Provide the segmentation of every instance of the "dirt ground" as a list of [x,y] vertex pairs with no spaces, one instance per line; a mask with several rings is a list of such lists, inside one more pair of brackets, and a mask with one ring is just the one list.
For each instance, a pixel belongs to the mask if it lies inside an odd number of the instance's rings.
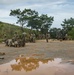
[[50,58],[61,58],[67,60],[73,60],[74,58],[74,41],[62,41],[54,40],[56,41],[50,40],[49,41],[47,44],[46,40],[37,40],[36,43],[26,43],[26,46],[24,47],[16,47],[18,48],[12,47],[8,47],[4,45],[6,44],[0,44],[0,52],[4,52],[6,54],[4,55],[0,55],[0,58],[4,57],[4,59],[0,59],[0,64],[6,63],[12,60],[21,55],[25,55],[23,56],[28,57],[43,58],[43,59]]

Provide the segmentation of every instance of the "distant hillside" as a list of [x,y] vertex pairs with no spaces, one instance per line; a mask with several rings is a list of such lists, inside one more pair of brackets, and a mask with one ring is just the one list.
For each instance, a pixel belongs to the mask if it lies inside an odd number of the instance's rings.
[[[15,31],[16,32],[19,34],[21,34],[21,28],[22,27],[18,26],[12,24],[1,22],[0,23],[0,38],[3,38],[5,35],[10,38],[14,35]],[[29,31],[29,29],[25,28],[24,27],[24,31],[28,33]]]

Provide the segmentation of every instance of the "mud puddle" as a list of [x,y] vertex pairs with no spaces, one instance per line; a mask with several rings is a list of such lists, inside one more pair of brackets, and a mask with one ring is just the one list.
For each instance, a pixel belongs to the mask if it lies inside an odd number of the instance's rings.
[[69,62],[73,62],[71,61],[67,62],[69,63],[62,63],[62,59],[60,58],[55,58],[43,59],[39,59],[31,57],[17,57],[17,58],[13,60],[8,63],[0,65],[0,75],[74,75],[74,65]]

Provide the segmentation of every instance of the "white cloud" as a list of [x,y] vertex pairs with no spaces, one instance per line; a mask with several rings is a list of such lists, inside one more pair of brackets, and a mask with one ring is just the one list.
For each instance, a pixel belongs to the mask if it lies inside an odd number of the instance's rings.
[[11,4],[16,3],[22,1],[20,0],[0,0],[0,4],[2,4],[6,5],[7,4]]
[[62,2],[67,0],[0,0],[0,4],[11,4],[15,3],[13,4],[22,2],[26,3],[30,3],[28,4],[33,3],[31,4],[40,3],[47,3],[51,2],[49,3],[53,2],[62,1]]
[[53,17],[54,15],[54,21],[52,27],[62,28],[61,27],[62,21],[64,21],[64,19],[68,19],[72,17],[74,18],[74,14],[72,13],[59,13],[55,14],[51,14]]
[[13,18],[10,16],[9,15],[11,9],[16,9],[20,8],[22,10],[26,8],[31,8],[29,9],[35,10],[39,12],[39,14],[48,14],[50,16],[54,16],[54,22],[52,26],[53,27],[61,27],[61,25],[60,25],[65,18],[67,18],[74,17],[74,13],[73,15],[74,11],[73,9],[74,7],[74,3],[72,2],[67,2],[67,0],[0,0],[0,13],[1,13],[0,17],[0,21],[4,21],[10,23],[16,23],[17,19],[16,21],[16,18]]
[[11,13],[7,10],[6,10],[2,9],[4,10],[0,9],[0,15],[1,13],[0,18],[9,17],[9,13]]

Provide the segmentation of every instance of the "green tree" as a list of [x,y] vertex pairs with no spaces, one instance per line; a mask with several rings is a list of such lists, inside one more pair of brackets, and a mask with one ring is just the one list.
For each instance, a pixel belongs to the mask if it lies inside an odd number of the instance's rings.
[[42,14],[40,17],[41,21],[41,32],[45,34],[46,32],[47,34],[54,20],[54,18],[50,16],[49,18],[47,15],[46,13],[46,15]]
[[[24,19],[24,17],[20,9],[15,9],[17,10],[11,10],[10,15],[11,16],[15,16],[17,18],[17,22],[15,23],[19,23],[21,26],[22,33],[24,31],[23,28],[23,27],[26,22]],[[26,16],[25,15],[25,17],[26,17]]]
[[67,33],[71,30],[72,30],[72,29],[74,26],[74,18],[71,17],[70,19],[64,19],[63,23],[61,24],[62,28],[66,31],[64,32]]
[[29,9],[25,9],[22,11],[19,9],[15,9],[17,10],[11,10],[10,15],[11,16],[15,16],[17,18],[17,22],[15,23],[19,23],[21,25],[22,33],[24,30],[23,29],[24,25],[28,23],[29,19],[30,21],[32,17],[33,19],[37,14],[38,16],[38,12],[37,12],[34,10]]
[[27,26],[30,27],[32,28],[30,29],[36,29],[38,31],[41,27],[41,22],[40,17],[36,16],[37,17],[32,17],[29,21]]
[[51,38],[55,39],[59,38],[57,37],[60,36],[62,30],[59,28],[51,28],[50,31]]
[[74,41],[74,28],[72,28],[72,30],[68,32],[68,37],[69,39],[73,39]]

